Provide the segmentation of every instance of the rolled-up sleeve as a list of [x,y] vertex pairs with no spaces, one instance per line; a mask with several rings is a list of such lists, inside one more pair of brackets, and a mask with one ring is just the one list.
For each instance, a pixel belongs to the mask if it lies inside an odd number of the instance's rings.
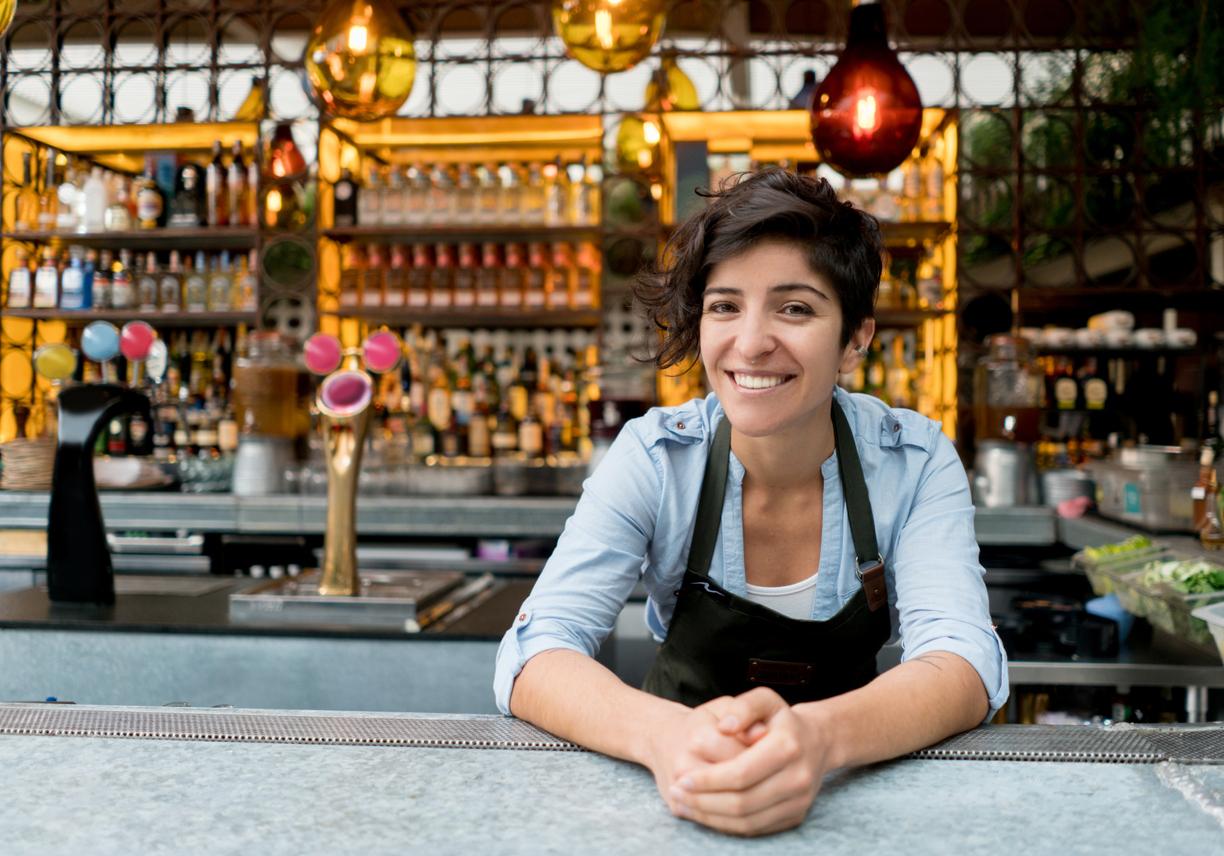
[[632,421],[625,425],[592,475],[584,482],[582,495],[541,574],[500,643],[495,664],[494,689],[496,704],[502,713],[509,715],[513,682],[528,660],[542,651],[561,648],[593,656],[611,631],[640,574],[656,524],[662,496],[662,474]]
[[1006,703],[1008,695],[1007,657],[990,619],[987,593],[974,528],[974,512],[966,474],[952,443],[935,428],[931,456],[920,479],[911,510],[895,543],[893,561],[903,661],[937,650],[957,654],[969,662],[978,673],[987,692],[991,716]]

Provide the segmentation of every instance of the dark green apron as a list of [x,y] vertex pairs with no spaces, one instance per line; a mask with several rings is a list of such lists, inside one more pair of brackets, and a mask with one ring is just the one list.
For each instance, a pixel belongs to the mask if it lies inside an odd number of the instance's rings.
[[708,573],[720,526],[730,450],[730,424],[725,417],[717,428],[704,475],[688,561],[667,636],[643,684],[645,691],[695,707],[722,695],[737,695],[759,686],[770,686],[790,704],[819,700],[860,688],[877,676],[876,655],[891,634],[883,561],[878,551],[871,508],[853,435],[836,399],[831,409],[837,454],[861,586],[852,599],[831,619],[820,621],[794,619],[729,592],[711,580]]

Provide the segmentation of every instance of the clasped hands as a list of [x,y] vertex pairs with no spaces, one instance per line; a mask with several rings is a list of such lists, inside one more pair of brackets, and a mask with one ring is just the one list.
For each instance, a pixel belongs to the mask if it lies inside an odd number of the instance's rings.
[[791,828],[802,823],[821,785],[822,778],[831,765],[831,744],[826,734],[800,715],[773,690],[761,687],[735,697],[721,697],[689,710],[678,712],[653,736],[650,764],[660,793],[673,814],[727,833],[746,836],[763,835]]

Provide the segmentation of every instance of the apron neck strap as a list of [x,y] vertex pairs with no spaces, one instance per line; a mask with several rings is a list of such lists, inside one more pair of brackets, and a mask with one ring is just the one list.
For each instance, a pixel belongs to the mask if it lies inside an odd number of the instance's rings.
[[[874,522],[867,490],[852,432],[840,405],[834,397],[831,408],[838,464],[856,556],[856,565],[861,580],[864,570],[881,563],[876,540]],[[716,428],[712,445],[706,463],[686,570],[701,576],[707,576],[720,527],[729,462],[731,425],[725,415]]]

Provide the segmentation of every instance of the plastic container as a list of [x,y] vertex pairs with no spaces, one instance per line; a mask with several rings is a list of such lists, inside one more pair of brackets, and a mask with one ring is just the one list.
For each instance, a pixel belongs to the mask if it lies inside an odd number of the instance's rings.
[[1209,605],[1197,607],[1191,613],[1193,618],[1200,620],[1206,625],[1213,639],[1216,651],[1224,664],[1224,602],[1220,602]]

